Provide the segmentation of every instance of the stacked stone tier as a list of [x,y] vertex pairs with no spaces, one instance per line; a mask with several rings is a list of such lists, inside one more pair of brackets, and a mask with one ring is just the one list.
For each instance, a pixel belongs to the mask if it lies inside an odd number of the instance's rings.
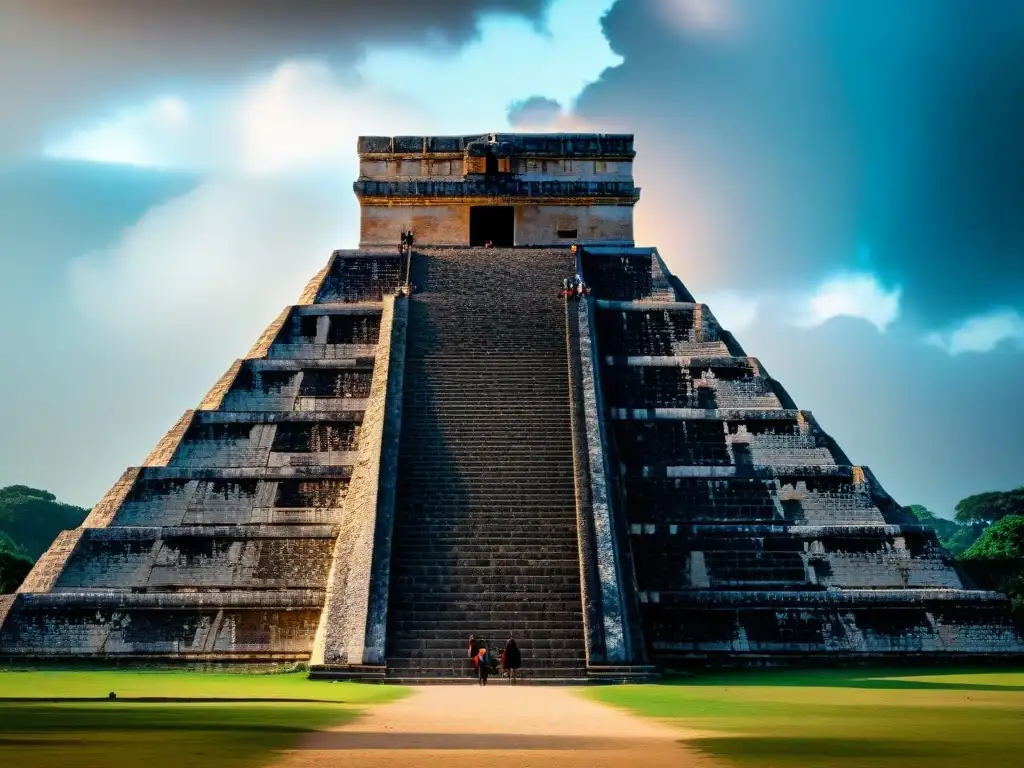
[[351,476],[359,456],[361,428],[374,371],[384,299],[405,283],[408,260],[397,255],[338,251],[305,290],[299,304],[288,308],[269,326],[247,358],[235,362],[195,411],[186,412],[140,467],[130,468],[94,509],[82,528],[62,534],[27,580],[0,628],[0,649],[7,654],[40,656],[159,657],[178,659],[308,659],[313,644]]
[[720,327],[708,307],[695,301],[651,249],[587,249],[581,263],[592,289],[599,385],[615,505],[626,520],[646,643],[653,659],[665,663],[716,655],[813,653],[876,654],[895,652],[1024,652],[1010,621],[1004,597],[966,589],[957,568],[930,528],[922,527],[884,492],[868,469],[853,465],[809,412],[798,410],[784,389]]

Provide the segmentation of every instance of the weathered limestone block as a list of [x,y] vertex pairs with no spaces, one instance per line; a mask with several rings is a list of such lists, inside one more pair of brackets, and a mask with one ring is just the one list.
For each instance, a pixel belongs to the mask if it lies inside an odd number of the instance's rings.
[[627,632],[624,622],[618,556],[608,490],[604,444],[601,426],[602,410],[599,405],[598,350],[593,334],[590,301],[582,301],[578,313],[584,417],[587,438],[591,485],[591,501],[597,557],[596,561],[601,593],[604,643],[608,664],[627,662]]
[[999,654],[1010,653],[1019,654],[1021,650],[1020,638],[1012,625],[990,621],[986,622],[956,621],[945,623],[942,618],[933,619],[937,645],[945,652],[968,654]]
[[302,589],[318,588],[325,583],[330,563],[332,538],[313,539],[278,538],[270,539],[164,539],[146,583],[148,587],[227,588],[255,588]]
[[112,540],[102,539],[94,540],[87,530],[74,555],[69,558],[53,589],[59,591],[82,588],[119,588],[126,589],[146,586],[157,554],[160,549],[160,542],[153,537]]
[[213,644],[213,652],[218,653],[229,653],[234,656],[240,653],[286,655],[307,657],[316,632],[320,611],[250,611],[226,612]]
[[652,273],[652,292],[649,300],[663,302],[674,302],[684,298],[679,296],[669,279],[669,272],[657,250],[653,248],[651,269]]
[[560,244],[569,245],[574,241],[584,243],[617,243],[631,246],[634,240],[632,206],[600,205],[591,206],[535,204],[515,206],[515,246],[547,246]]
[[110,525],[139,477],[142,468],[134,467],[126,470],[115,484],[91,510],[81,526],[87,528],[100,528]]
[[243,364],[243,360],[236,360],[208,393],[196,409],[199,410],[219,410]]
[[223,588],[318,588],[325,582],[334,532],[329,526],[239,526],[219,527],[205,526],[200,528],[148,527],[89,529],[65,568],[55,588],[60,590],[104,588],[109,589],[126,589],[146,587]]
[[335,263],[336,257],[333,253],[326,266],[322,269],[309,281],[300,295],[296,305],[309,305],[315,303],[319,294],[323,287]]
[[283,310],[271,323],[249,351],[246,356],[246,359],[258,359],[267,357],[268,353],[285,324],[288,319],[291,312],[291,306]]
[[164,481],[148,479],[140,476],[121,504],[111,524],[122,526],[147,525],[181,525],[193,499],[204,481],[194,480],[170,480]]
[[17,598],[17,594],[2,594],[0,597],[0,628],[1,630],[7,617],[14,605],[14,603]]
[[360,247],[386,246],[396,248],[403,232],[413,230],[417,243],[444,246],[465,246],[469,244],[469,226],[470,206],[466,204],[451,203],[444,205],[361,206],[361,226]]
[[218,405],[218,410],[262,412],[260,411],[290,411],[295,409],[300,384],[301,372],[296,372],[292,377],[293,381],[283,387],[264,391],[259,389],[253,390],[236,390],[228,393]]
[[869,489],[863,485],[842,480],[828,481],[816,479],[782,478],[780,482],[779,495],[780,502],[785,510],[787,520],[809,524],[879,524],[885,522],[882,514],[873,501]]
[[589,246],[584,250],[583,261],[584,279],[591,287],[593,297],[598,300],[623,301],[648,301],[673,303],[683,298],[676,295],[666,278],[663,266],[657,261],[655,249]]
[[825,563],[824,575],[818,576],[818,584],[827,587],[860,588],[940,588],[959,589],[963,586],[955,571],[948,563],[937,557],[912,557],[907,552],[881,551],[874,553],[841,553],[831,552],[823,555],[820,560]]
[[368,398],[333,397],[297,397],[292,408],[297,411],[315,411],[319,412],[334,411],[341,413],[358,412],[364,412],[368,404]]
[[275,657],[293,659],[307,656],[323,596],[322,590],[254,591],[233,590],[229,592],[140,594],[110,590],[20,594],[0,627],[0,647],[10,654],[61,657],[104,656],[152,656],[189,658],[244,657],[260,658]]
[[752,408],[781,409],[782,405],[766,380],[760,377],[752,377],[747,379],[729,380],[716,379],[713,375],[702,375],[700,380],[694,381],[694,389],[708,388],[714,392],[715,408]]
[[18,590],[19,593],[43,593],[50,592],[56,584],[69,560],[77,548],[84,532],[83,527],[77,529],[62,531],[51,546],[36,563]]
[[392,241],[387,242],[388,248],[375,251],[334,251],[328,276],[316,294],[316,305],[372,303],[377,305],[386,296],[393,296],[399,287],[406,282],[407,258],[396,252],[400,237],[399,232]]
[[363,358],[372,358],[375,352],[375,345],[347,344],[282,343],[276,343],[269,348],[267,358],[277,360],[314,360],[318,359],[333,360],[345,360]]
[[188,410],[162,439],[142,463],[142,467],[161,466],[166,466],[170,464],[193,420],[195,414],[195,410]]
[[[744,460],[755,466],[770,466],[774,467],[795,466],[818,466],[835,465],[836,461],[828,447],[820,445],[819,439],[812,435],[796,435],[752,434],[742,432],[729,435],[725,438],[737,460],[742,455]],[[734,459],[734,463],[740,463]]]
[[[385,296],[369,400],[361,427],[358,453],[342,516],[342,521],[327,582],[327,595],[317,631],[311,661],[315,665],[382,664],[384,653],[383,627],[377,633],[371,604],[374,585],[374,560],[381,531],[389,538],[390,520],[393,513],[393,494],[383,493],[381,469],[387,420],[400,420],[402,363],[392,359],[392,349],[404,359],[404,342],[408,300]],[[377,573],[377,579],[386,578],[386,573]]]

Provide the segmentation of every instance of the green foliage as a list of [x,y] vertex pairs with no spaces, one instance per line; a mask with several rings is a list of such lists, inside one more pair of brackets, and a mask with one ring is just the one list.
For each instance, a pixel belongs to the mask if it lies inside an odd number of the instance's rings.
[[959,525],[954,534],[945,540],[939,540],[945,548],[955,555],[959,555],[970,547],[981,536],[985,529],[985,525]]
[[922,505],[914,504],[904,508],[913,514],[919,522],[934,529],[941,545],[954,554],[957,554],[967,549],[981,534],[985,526],[977,524],[962,524],[937,515]]
[[1006,516],[986,529],[982,535],[963,555],[963,559],[1002,559],[1019,560],[1024,558],[1024,514]]
[[52,493],[22,485],[0,488],[0,533],[6,534],[29,558],[38,558],[50,545],[60,531],[77,527],[84,520],[88,510],[72,505],[58,502]]
[[986,529],[979,539],[959,557],[960,562],[978,586],[1003,592],[1010,596],[1016,618],[1024,627],[1024,515],[1008,515]]
[[9,536],[0,531],[0,594],[10,593],[17,589],[32,568],[33,562],[15,543]]
[[1000,492],[989,492],[973,495],[962,500],[955,506],[955,519],[961,524],[989,526],[1007,516],[1014,515],[1024,515],[1024,487],[1020,487],[1010,491]]
[[906,507],[917,519],[921,523],[933,527],[941,540],[947,540],[956,533],[959,527],[954,521],[939,516],[922,505],[915,504]]

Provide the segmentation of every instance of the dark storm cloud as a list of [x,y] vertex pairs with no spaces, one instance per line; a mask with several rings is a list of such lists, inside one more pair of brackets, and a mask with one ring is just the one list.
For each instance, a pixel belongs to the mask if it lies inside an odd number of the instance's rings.
[[637,175],[645,190],[637,215],[642,228],[679,257],[675,264],[712,284],[741,288],[815,280],[835,268],[867,267],[904,287],[904,309],[925,323],[942,323],[1002,303],[1024,308],[1024,13],[1018,0],[899,2],[879,0],[719,0],[721,27],[673,25],[666,9],[700,6],[695,0],[620,0],[603,20],[610,44],[626,60],[584,91],[576,108],[581,116],[606,128],[635,131],[638,145]]
[[549,0],[325,0],[301,2],[290,0],[13,0],[0,4],[0,108],[5,116],[0,125],[0,148],[36,148],[41,128],[94,107],[100,102],[152,96],[152,88],[209,84],[210,79],[248,74],[253,68],[271,65],[287,56],[317,56],[344,62],[358,57],[361,43],[437,40],[438,44],[456,44],[471,37],[478,14],[485,11],[513,12],[538,21]]
[[562,108],[558,101],[543,96],[533,96],[528,99],[512,103],[509,107],[507,117],[510,125],[514,127],[548,125],[562,113]]

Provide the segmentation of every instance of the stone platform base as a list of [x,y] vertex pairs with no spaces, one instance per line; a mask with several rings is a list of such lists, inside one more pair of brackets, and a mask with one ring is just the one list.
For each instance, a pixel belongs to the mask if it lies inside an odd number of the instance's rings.
[[[310,667],[309,678],[313,680],[339,680],[359,682],[405,685],[468,685],[477,683],[477,678],[471,675],[451,676],[430,676],[404,675],[398,669],[389,675],[385,667],[366,665],[340,666],[318,666]],[[633,684],[655,682],[662,676],[654,666],[601,666],[588,668],[586,676],[572,677],[545,677],[541,671],[537,676],[527,675],[517,680],[516,684],[529,685],[578,685]],[[489,684],[509,685],[508,680],[497,673],[489,677]]]

